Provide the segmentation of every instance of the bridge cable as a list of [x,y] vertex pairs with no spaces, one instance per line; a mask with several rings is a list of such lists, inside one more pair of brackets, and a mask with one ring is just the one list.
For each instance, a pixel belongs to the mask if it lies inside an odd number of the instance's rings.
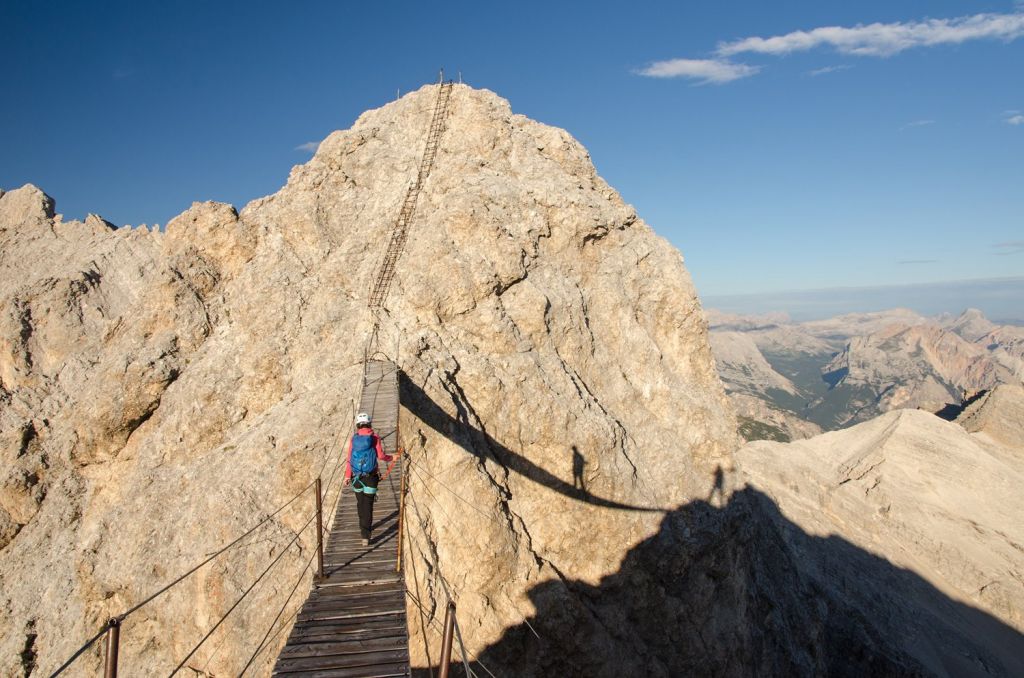
[[[432,545],[428,550],[434,565],[434,570],[447,598],[449,602],[454,602],[451,592],[442,574],[434,547]],[[467,678],[474,677],[476,674],[470,669],[464,644],[461,636],[461,632],[457,631],[456,635],[459,642],[463,662]],[[413,503],[416,513],[420,523],[420,527],[429,542],[429,536],[426,531],[426,527],[423,522],[418,505],[414,497],[410,493],[410,498]],[[456,617],[456,629],[458,628],[457,619]]]
[[56,670],[49,678],[53,678],[57,676],[70,666],[73,662],[93,645],[93,644],[107,633],[110,624],[103,626],[96,635],[95,635],[89,640]]
[[[239,675],[239,678],[242,676],[259,654],[261,654],[273,641],[282,630],[287,627],[287,623],[289,622],[301,612],[302,607],[301,604],[294,614],[290,616],[287,622],[279,628],[267,641],[271,631],[283,612],[305,574],[311,565],[316,552],[313,552],[308,561],[305,568],[300,574],[292,590],[265,634],[263,639],[250,659]],[[334,517],[339,502],[343,492],[344,487],[340,487],[332,506],[330,516]],[[323,536],[330,533],[331,525],[325,524],[323,527]]]
[[[477,506],[449,487],[424,468],[421,462],[414,460],[410,455],[409,464],[410,469],[415,465],[415,471],[423,473],[430,477],[439,485],[465,504],[485,517],[490,518]],[[428,549],[436,571],[449,600],[453,599],[445,581],[440,575],[440,569],[436,554],[432,549]],[[440,506],[437,496],[431,491],[429,485],[423,478],[419,478],[421,485],[436,503]],[[410,495],[411,500],[416,510],[421,529],[426,535],[426,529],[419,512],[419,508],[415,498]],[[529,621],[528,617],[524,615],[522,619],[534,636],[540,639],[540,635]],[[456,631],[460,646],[465,657],[465,650],[462,644],[461,631],[456,618]],[[424,612],[421,602],[413,595],[409,594],[410,599]],[[477,658],[475,661],[490,675],[495,675]],[[428,624],[438,625],[435,619],[428,618]],[[441,508],[441,510],[447,519],[451,521],[451,516]]]
[[[220,652],[229,636],[225,635],[220,640],[216,648],[207,659],[203,666],[202,672],[205,672],[210,663]],[[336,474],[340,467],[340,464],[335,464],[329,477],[323,487],[325,497],[329,494],[331,484]],[[328,460],[329,460],[331,455],[327,454],[324,459],[324,463],[321,467],[320,472],[321,477]],[[300,574],[296,584],[296,588],[301,581],[309,564]],[[313,551],[309,561],[310,563],[315,556],[317,552]],[[326,523],[324,526],[325,534],[329,527]],[[330,515],[333,516],[333,507]],[[323,533],[321,537],[323,540]],[[286,606],[288,601],[286,599]]]
[[364,351],[364,361],[377,353],[381,320],[380,311],[389,294],[392,282],[397,270],[397,262],[405,247],[410,226],[416,211],[419,195],[433,167],[440,140],[446,126],[446,121],[452,89],[454,85],[453,81],[441,82],[439,87],[424,148],[416,178],[409,186],[386,248],[378,266],[378,273],[371,288],[368,305],[373,314],[373,326]]
[[308,526],[312,523],[316,516],[315,511],[306,522],[295,534],[293,538],[278,555],[256,579],[207,633],[191,651],[180,662],[171,673],[170,676],[174,676],[185,664],[199,648],[226,619],[242,601],[288,551],[293,544],[297,541]]
[[[132,614],[151,602],[190,576],[217,557],[238,544],[281,512],[301,496],[315,484],[315,480],[306,486],[295,495],[244,533],[229,543],[214,552],[201,562],[171,582],[150,595],[140,602],[114,618],[118,623],[122,622]],[[77,651],[52,674],[50,678],[54,678],[65,670],[107,631],[110,626],[109,622],[101,628],[99,632]]]

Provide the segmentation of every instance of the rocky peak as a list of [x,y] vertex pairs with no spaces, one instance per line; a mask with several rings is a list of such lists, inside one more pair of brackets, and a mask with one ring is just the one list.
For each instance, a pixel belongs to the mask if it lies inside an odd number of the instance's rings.
[[971,342],[975,342],[996,328],[998,326],[988,320],[980,310],[971,308],[973,309],[967,309],[960,315],[944,326],[951,331],[954,332],[966,340]]
[[[415,176],[437,91],[429,86],[361,116],[351,129],[330,134],[309,162],[292,170],[285,188],[236,212],[230,205],[197,202],[160,232],[109,228],[100,219],[61,223],[54,217],[53,201],[31,186],[0,197],[0,269],[3,316],[0,320],[0,449],[8,474],[0,489],[0,586],[8,598],[0,613],[5,632],[0,673],[11,674],[30,632],[39,671],[52,670],[108,617],[122,611],[286,500],[307,482],[324,459],[336,459],[349,425],[368,329],[367,293],[407,188]],[[428,609],[443,610],[442,579],[458,598],[469,651],[485,647],[528,612],[529,591],[544,581],[568,601],[578,595],[562,581],[567,573],[589,582],[616,571],[626,550],[659,529],[658,509],[676,506],[706,489],[729,468],[735,428],[712,362],[702,312],[679,253],[654,233],[597,174],[584,148],[566,132],[528,120],[491,92],[458,85],[433,171],[425,184],[381,325],[381,345],[404,369],[402,435],[410,457],[421,471],[409,477],[418,512],[410,515],[407,560],[411,583]],[[175,663],[250,581],[260,553],[231,553],[161,606],[140,612],[138,630],[123,634],[122,660],[136,673],[150,673]],[[221,628],[228,641],[197,656],[197,665],[215,673],[238,671],[247,655],[246,630],[267,626],[276,608],[269,599],[244,607]],[[271,534],[300,530],[303,515],[296,509],[272,520]],[[428,645],[414,643],[414,662],[435,642],[429,619],[415,612]],[[302,572],[300,557],[284,557],[277,576],[289,582]]]

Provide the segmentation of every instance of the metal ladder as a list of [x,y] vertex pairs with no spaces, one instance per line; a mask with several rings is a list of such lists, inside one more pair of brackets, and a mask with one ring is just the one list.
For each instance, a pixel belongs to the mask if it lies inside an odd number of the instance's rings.
[[370,294],[369,307],[374,311],[380,310],[386,300],[397,268],[397,262],[404,249],[408,234],[408,230],[416,210],[419,194],[432,168],[444,129],[453,82],[441,81],[435,105],[426,144],[416,178],[409,187],[394,227]]

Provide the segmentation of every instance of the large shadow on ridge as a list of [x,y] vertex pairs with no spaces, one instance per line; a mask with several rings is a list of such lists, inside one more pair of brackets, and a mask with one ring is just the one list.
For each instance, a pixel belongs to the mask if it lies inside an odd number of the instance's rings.
[[[664,512],[663,508],[628,504],[597,496],[588,491],[582,482],[572,483],[566,482],[523,456],[504,446],[484,431],[480,430],[470,423],[465,404],[453,396],[457,413],[455,418],[434,402],[428,394],[400,371],[399,376],[400,403],[412,414],[429,427],[463,449],[468,454],[481,461],[489,456],[508,469],[567,497],[596,506],[604,508],[645,512]],[[579,450],[573,447],[575,454],[580,455]]]
[[[594,584],[567,578],[545,581],[527,592],[536,612],[520,624],[507,628],[499,640],[483,650],[471,665],[475,675],[520,676],[842,676],[1024,676],[1024,636],[995,617],[950,598],[910,570],[903,569],[836,536],[814,537],[786,519],[768,496],[748,487],[733,494],[722,509],[698,500],[667,513],[657,533],[627,551],[619,570]],[[465,675],[461,665],[453,665],[453,675]],[[413,675],[428,676],[431,672],[421,668]],[[428,648],[435,661],[437,648]]]

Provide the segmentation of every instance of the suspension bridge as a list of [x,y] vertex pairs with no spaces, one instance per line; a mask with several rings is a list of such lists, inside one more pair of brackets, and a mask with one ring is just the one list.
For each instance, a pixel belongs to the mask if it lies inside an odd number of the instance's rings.
[[[315,508],[299,531],[175,667],[167,667],[171,676],[191,667],[190,661],[246,598],[265,579],[306,530],[315,525],[317,549],[310,555],[282,604],[237,675],[332,678],[408,676],[410,672],[409,637],[405,601],[420,604],[407,590],[401,569],[406,476],[411,465],[402,450],[398,418],[399,400],[398,365],[379,349],[380,318],[409,235],[421,193],[433,167],[446,125],[454,82],[444,80],[442,72],[418,172],[408,187],[367,299],[374,323],[365,348],[359,410],[369,413],[385,452],[395,460],[383,471],[374,508],[373,539],[364,547],[355,518],[355,493],[343,491],[340,472],[344,467],[337,450],[328,450],[317,476],[305,488],[236,538],[163,587],[107,622],[52,674],[52,678],[69,670],[84,655],[102,645],[105,678],[118,676],[121,629],[127,620],[226,552],[241,545],[264,526],[312,492]],[[440,676],[446,676],[454,638],[463,646],[450,593],[442,633]],[[313,585],[302,605],[299,587],[313,569]],[[286,629],[289,633],[276,658],[269,656]],[[333,494],[333,504],[326,514],[334,519],[325,522],[324,500]],[[325,484],[322,480],[332,455],[336,461]],[[472,675],[463,647],[461,656],[467,676]],[[139,672],[125,665],[124,674],[135,675]]]

